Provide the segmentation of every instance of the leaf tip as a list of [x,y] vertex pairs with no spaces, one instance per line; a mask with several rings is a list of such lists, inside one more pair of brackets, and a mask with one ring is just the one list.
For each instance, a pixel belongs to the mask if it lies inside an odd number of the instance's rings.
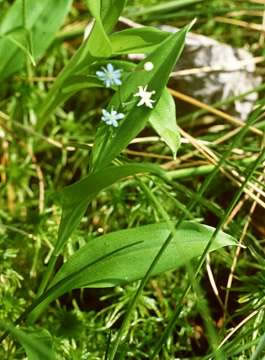
[[189,30],[192,28],[197,21],[197,18],[195,18],[190,22],[189,26]]

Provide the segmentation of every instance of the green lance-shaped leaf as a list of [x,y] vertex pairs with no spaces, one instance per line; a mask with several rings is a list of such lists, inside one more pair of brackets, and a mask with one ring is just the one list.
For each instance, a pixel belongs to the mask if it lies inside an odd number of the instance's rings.
[[[112,136],[106,131],[107,125],[101,125],[97,133],[95,142],[92,153],[92,167],[94,170],[107,166],[130,142],[145,126],[150,116],[151,109],[145,106],[137,106],[138,101],[134,96],[137,92],[139,86],[147,86],[147,91],[155,91],[153,98],[157,103],[167,83],[169,75],[173,67],[180,55],[183,49],[186,35],[191,26],[189,25],[177,33],[170,36],[153,52],[137,66],[134,72],[129,75],[124,81],[118,92],[113,97],[109,105],[109,109],[114,108],[120,112],[126,111],[126,104],[134,101],[134,105],[128,107],[128,112]],[[144,70],[144,62],[152,62],[154,66],[153,70],[148,72]],[[122,105],[125,104],[124,110]]]
[[[64,21],[65,16],[68,12],[72,3],[72,0],[27,0],[26,5],[27,9],[26,14],[26,23],[27,29],[24,30],[31,34],[31,42],[34,58],[38,59],[45,51],[51,43],[56,33]],[[23,43],[19,46],[3,36],[8,33],[10,34],[23,26],[22,5],[22,0],[17,0],[10,8],[0,25],[0,52],[1,56],[0,61],[0,81],[18,71],[25,66],[25,56],[24,52],[21,48]]]
[[[56,298],[69,291],[75,288],[90,287],[90,288],[107,287],[111,287],[125,284],[129,282],[141,279],[144,277],[149,267],[162,245],[170,234],[171,230],[166,223],[158,223],[131,229],[118,231],[89,240],[87,244],[76,252],[59,270],[46,293],[35,303],[37,306],[33,312],[38,309],[38,305],[43,308]],[[173,270],[184,264],[192,259],[201,256],[215,229],[208,226],[191,222],[184,222],[176,230],[175,236],[161,257],[152,274],[155,275],[169,270]],[[220,232],[211,245],[210,251],[229,245],[236,245],[236,241],[230,235]]]
[[167,144],[171,150],[175,159],[177,151],[180,146],[180,137],[176,122],[175,102],[170,94],[167,90],[164,90],[156,107],[151,113],[149,120],[152,126],[155,130]]
[[[111,50],[111,45],[108,38],[108,34],[111,32],[117,21],[125,5],[126,0],[97,0],[96,2],[93,0],[86,0],[89,8],[92,14],[96,18],[96,23],[93,27],[88,37],[87,41],[85,41],[84,45],[79,48],[75,56],[78,58],[78,62],[75,65],[75,70],[78,71],[78,69],[85,67],[91,64],[98,57],[102,57],[107,48],[110,47],[109,50]],[[100,51],[101,43],[102,36],[106,38],[104,41],[108,43],[108,45],[105,43],[101,53]]]
[[5,323],[5,324],[1,323],[0,326],[11,333],[23,347],[26,353],[29,360],[53,360],[57,358],[53,349],[52,339],[50,333],[46,330],[42,329],[40,330],[36,329],[32,330],[30,329],[21,329]]
[[112,50],[111,44],[107,34],[106,34],[103,23],[102,24],[101,13],[101,0],[96,1],[86,0],[87,7],[88,7],[92,15],[95,19],[96,23],[94,32],[95,31],[98,33],[97,42],[95,42],[95,46],[90,48],[91,54],[96,57],[107,57],[111,56]]
[[102,170],[93,173],[81,180],[63,189],[60,193],[60,197],[62,205],[62,215],[59,228],[58,239],[55,246],[54,254],[58,255],[67,240],[78,225],[87,208],[89,202],[103,189],[113,184],[119,180],[125,177],[148,172],[155,173],[159,175],[163,173],[159,167],[151,164],[128,164],[130,165],[116,166],[111,166]]
[[162,31],[153,27],[142,27],[140,28],[128,29],[117,32],[110,35],[110,39],[112,46],[113,53],[116,55],[119,55],[131,53],[143,53],[145,54],[150,53],[156,49],[165,39],[172,35],[172,33]]

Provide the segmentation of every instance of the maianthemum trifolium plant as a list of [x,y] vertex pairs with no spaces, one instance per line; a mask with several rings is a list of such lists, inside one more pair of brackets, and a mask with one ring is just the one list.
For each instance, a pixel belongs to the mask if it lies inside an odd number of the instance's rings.
[[[102,190],[127,177],[135,177],[145,187],[143,176],[149,174],[155,179],[159,177],[166,181],[166,174],[156,165],[145,163],[134,163],[118,160],[120,154],[140,132],[149,123],[170,148],[175,158],[180,142],[176,123],[174,102],[166,87],[169,76],[183,49],[186,35],[192,25],[188,25],[174,34],[167,33],[151,27],[146,27],[115,31],[115,26],[125,4],[125,0],[109,0],[93,1],[87,0],[86,4],[93,18],[86,32],[82,43],[66,66],[62,70],[36,110],[37,118],[36,130],[41,131],[51,118],[56,108],[76,93],[86,88],[107,88],[112,90],[112,96],[109,102],[101,111],[100,119],[89,161],[89,171],[86,177],[60,191],[58,195],[61,201],[62,213],[58,234],[52,255],[36,298],[33,303],[17,322],[25,320],[33,324],[49,303],[63,294],[76,288],[91,287],[111,287],[142,279],[146,280],[148,271],[153,275],[177,268],[202,255],[213,234],[215,229],[198,223],[185,221],[177,225],[165,216],[163,221],[153,224],[112,232],[90,240],[62,265],[60,269],[54,274],[55,263],[74,231],[78,226],[89,204]],[[53,39],[71,5],[71,0],[44,1],[40,0],[16,0],[0,24],[0,53],[5,55],[0,59],[0,77],[1,81],[24,67],[29,59],[34,64],[42,57]],[[50,336],[45,330],[41,330],[33,336],[31,330],[26,328],[18,328],[13,325],[0,324],[2,328],[9,332],[22,344],[30,360],[47,359],[54,359]],[[220,231],[211,243],[210,251],[229,245],[235,245],[235,240],[228,235]],[[146,57],[136,65],[127,60],[126,55],[131,53],[143,53]],[[118,346],[118,342],[108,358],[113,359]],[[153,263],[159,253],[158,261]],[[167,245],[161,250],[167,240]]]

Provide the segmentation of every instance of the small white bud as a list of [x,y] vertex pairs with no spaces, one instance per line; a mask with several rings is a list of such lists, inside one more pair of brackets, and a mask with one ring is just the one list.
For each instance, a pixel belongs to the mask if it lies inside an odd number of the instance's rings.
[[154,66],[152,62],[146,62],[144,65],[144,69],[147,71],[149,71],[153,70]]

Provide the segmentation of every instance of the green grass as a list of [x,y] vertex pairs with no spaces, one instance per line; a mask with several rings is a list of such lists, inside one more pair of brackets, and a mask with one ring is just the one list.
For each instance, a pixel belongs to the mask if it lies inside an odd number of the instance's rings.
[[[0,346],[0,359],[12,360],[25,358],[23,343],[12,326],[22,314],[19,330],[45,329],[49,332],[58,359],[153,359],[157,353],[160,359],[261,359],[265,356],[264,345],[265,320],[264,285],[265,272],[264,253],[265,219],[264,172],[264,136],[255,134],[246,126],[234,137],[218,145],[213,143],[234,128],[228,122],[221,132],[211,132],[211,125],[193,126],[195,120],[201,125],[208,114],[202,109],[184,116],[177,123],[197,141],[206,140],[217,161],[211,162],[203,150],[184,160],[194,149],[194,144],[183,142],[178,152],[176,162],[170,167],[164,166],[173,160],[171,151],[149,124],[136,136],[146,140],[132,144],[115,159],[115,165],[149,162],[167,168],[163,176],[147,175],[139,177],[130,176],[102,190],[92,199],[79,225],[54,263],[56,272],[78,250],[94,238],[111,232],[159,222],[179,222],[184,219],[206,224],[217,229],[210,241],[214,240],[221,228],[243,244],[245,248],[226,247],[207,255],[208,251],[180,268],[150,278],[146,272],[144,279],[112,288],[83,288],[69,291],[52,302],[36,320],[34,324],[24,320],[23,313],[28,310],[48,280],[47,269],[56,242],[61,213],[61,204],[58,191],[86,176],[91,169],[91,145],[97,137],[101,111],[110,101],[112,90],[104,88],[84,89],[49,110],[40,127],[38,115],[41,108],[45,114],[45,99],[61,70],[66,68],[82,42],[82,31],[91,16],[84,1],[75,1],[58,33],[34,68],[23,51],[26,66],[0,82],[0,178],[1,188],[0,211],[0,336],[9,331]],[[183,1],[181,8],[171,9],[170,2],[129,0],[123,15],[146,25],[169,24],[181,27],[197,17],[193,30],[235,46],[247,46],[256,57],[263,54],[262,46],[258,46],[259,32],[253,32],[251,37],[246,29],[214,21],[213,16],[225,16],[232,11],[246,10],[246,15],[237,15],[237,19],[257,23],[262,19],[251,15],[251,10],[261,11],[265,8],[249,1],[206,0],[193,4]],[[264,130],[264,111],[258,105],[246,123]],[[12,2],[0,1],[0,23]],[[232,180],[235,169],[243,178],[239,184]],[[232,287],[227,290],[227,281],[234,266]],[[215,117],[212,124],[223,124],[225,120]],[[264,84],[258,90],[262,101],[264,93]],[[217,284],[218,295],[214,294],[213,281]],[[57,79],[59,93],[64,88]],[[163,11],[157,11],[156,5],[163,5]],[[30,44],[24,39],[25,46],[30,50]],[[230,104],[234,99],[224,99]],[[178,230],[173,225],[172,234]],[[233,329],[235,333],[226,340]],[[211,104],[217,108],[221,104]]]

